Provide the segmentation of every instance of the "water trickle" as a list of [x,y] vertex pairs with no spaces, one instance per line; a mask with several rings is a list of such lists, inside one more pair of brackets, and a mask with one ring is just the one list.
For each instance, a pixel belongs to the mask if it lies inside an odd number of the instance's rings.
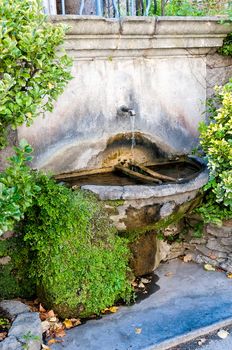
[[134,160],[134,149],[136,145],[135,132],[135,114],[134,114],[130,116],[131,130],[131,135],[132,133],[131,140],[131,150],[132,160]]

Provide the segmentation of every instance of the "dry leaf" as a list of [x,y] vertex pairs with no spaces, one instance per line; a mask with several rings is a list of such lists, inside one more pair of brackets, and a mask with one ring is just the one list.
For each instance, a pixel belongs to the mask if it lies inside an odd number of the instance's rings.
[[147,284],[151,282],[150,280],[145,278],[141,278],[141,282],[145,284]]
[[64,330],[64,329],[61,328],[55,331],[55,335],[58,337],[64,337],[66,334]]
[[50,350],[50,349],[47,345],[43,344],[42,345],[42,349],[45,350]]
[[138,288],[145,288],[145,286],[141,281],[138,286]]
[[1,341],[6,338],[7,334],[7,332],[1,332],[0,335],[0,341]]
[[50,317],[49,320],[51,322],[57,322],[59,320],[55,317]]
[[205,270],[208,271],[215,271],[215,267],[209,264],[205,264],[204,267]]
[[137,334],[141,334],[142,330],[141,328],[135,328],[135,333]]
[[42,333],[47,332],[45,331],[49,330],[50,326],[50,323],[49,322],[45,320],[46,321],[42,321],[41,323],[42,327]]
[[169,272],[165,273],[166,278],[167,277],[169,277],[173,276],[173,272]]
[[227,278],[232,279],[232,273],[227,273]]
[[73,324],[71,320],[69,319],[65,319],[63,322],[63,323],[65,327],[65,328],[69,329],[73,327]]
[[55,317],[54,311],[52,310],[51,310],[47,312],[47,316],[50,317],[48,318]]
[[81,324],[81,320],[79,319],[71,318],[73,319],[70,319],[73,324],[73,326],[77,326]]
[[222,329],[223,330],[220,330],[217,334],[219,338],[224,339],[230,334],[226,331]]
[[109,308],[109,311],[112,313],[116,313],[118,311],[118,307],[114,306],[113,306]]
[[59,341],[59,340],[52,338],[54,339],[50,339],[48,342],[49,345],[56,343],[60,342]]
[[46,311],[40,303],[39,305],[39,312],[43,313],[47,312]]
[[192,261],[193,257],[192,254],[186,254],[183,259],[184,262],[186,263]]

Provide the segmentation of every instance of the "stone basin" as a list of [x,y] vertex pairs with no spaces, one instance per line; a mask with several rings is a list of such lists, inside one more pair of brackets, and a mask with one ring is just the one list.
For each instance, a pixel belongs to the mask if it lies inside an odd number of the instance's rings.
[[[205,165],[202,160],[196,157],[190,157],[191,161],[196,163],[198,167],[193,171],[192,176],[187,175],[186,180],[183,178],[181,182],[156,184],[139,184],[127,179],[120,179],[119,184],[116,185],[117,178],[113,178],[111,186],[108,180],[104,180],[104,174],[100,174],[90,177],[85,181],[80,178],[76,179],[70,174],[65,174],[65,181],[70,183],[74,187],[80,187],[81,189],[88,190],[97,195],[99,199],[105,202],[105,206],[108,211],[113,222],[118,231],[123,232],[133,231],[144,232],[158,228],[157,223],[173,216],[182,216],[188,211],[192,209],[196,203],[199,197],[199,190],[208,182],[208,172]],[[130,183],[123,185],[123,182]],[[199,164],[202,168],[199,170]],[[62,175],[58,178],[62,179]]]

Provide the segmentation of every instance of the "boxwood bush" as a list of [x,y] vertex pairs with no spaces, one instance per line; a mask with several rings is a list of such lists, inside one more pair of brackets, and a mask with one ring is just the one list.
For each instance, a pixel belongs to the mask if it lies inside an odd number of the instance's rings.
[[206,195],[204,203],[198,211],[202,214],[203,218],[207,222],[221,223],[221,220],[232,218],[232,79],[224,87],[216,87],[216,95],[214,101],[216,105],[212,102],[210,110],[210,121],[209,125],[202,123],[200,127],[200,142],[206,156],[210,173],[210,178],[208,183],[205,187]]

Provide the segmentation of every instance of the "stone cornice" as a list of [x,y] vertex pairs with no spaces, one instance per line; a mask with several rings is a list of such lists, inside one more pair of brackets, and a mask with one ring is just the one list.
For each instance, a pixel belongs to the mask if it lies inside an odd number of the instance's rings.
[[64,45],[66,49],[74,58],[81,59],[125,57],[145,57],[179,55],[205,55],[210,52],[213,52],[222,45],[223,40],[232,29],[232,25],[224,25],[220,24],[222,17],[126,17],[119,19],[108,19],[95,16],[57,15],[49,18],[54,23],[62,23],[70,27]]

